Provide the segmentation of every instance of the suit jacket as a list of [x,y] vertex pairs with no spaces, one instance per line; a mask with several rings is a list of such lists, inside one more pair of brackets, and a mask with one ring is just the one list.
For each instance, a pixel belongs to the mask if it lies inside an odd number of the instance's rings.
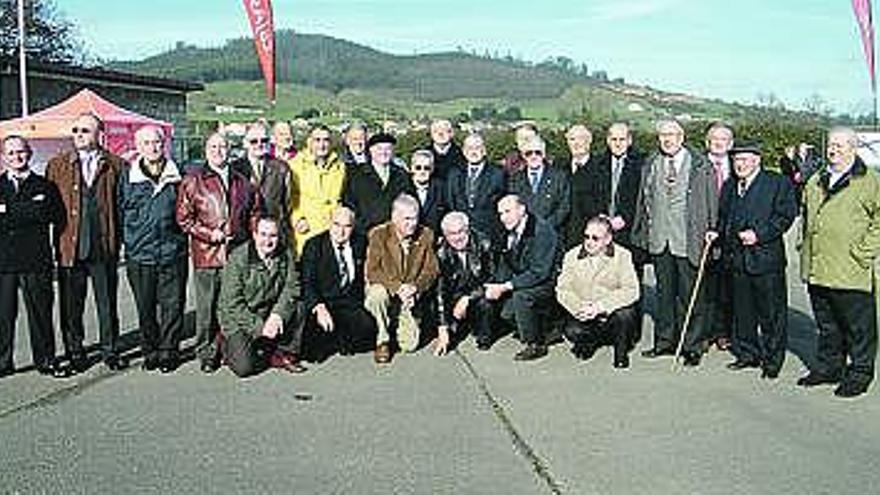
[[[438,179],[432,178],[428,186],[425,203],[420,205],[419,218],[420,223],[431,228],[433,232],[439,232],[441,220],[447,211],[445,188],[445,183]],[[416,191],[415,198],[420,199]]]
[[508,185],[509,192],[519,195],[527,205],[528,212],[545,220],[559,233],[565,236],[566,226],[571,208],[571,194],[570,173],[565,169],[545,164],[536,193],[533,193],[529,180],[529,171],[527,167],[513,174],[510,178]]
[[64,222],[65,215],[62,200],[55,184],[33,172],[20,184],[17,192],[9,176],[11,172],[5,171],[0,176],[0,203],[5,211],[0,212],[0,273],[32,273],[51,271],[53,264],[53,256],[50,235],[50,225],[56,227]]
[[489,281],[492,275],[495,263],[491,241],[486,235],[470,228],[470,236],[468,244],[465,249],[465,263],[463,264],[458,253],[442,240],[438,249],[437,254],[440,272],[437,283],[437,308],[439,324],[443,326],[451,326],[454,321],[452,311],[457,301],[463,296],[480,297],[483,293],[483,284]]
[[[571,248],[582,243],[586,221],[600,214],[611,214],[612,192],[612,154],[608,152],[598,157],[591,157],[590,161],[572,176],[572,209],[568,227],[567,246]],[[624,228],[614,233],[615,242],[627,247],[631,247],[631,231],[634,218],[641,179],[642,158],[632,150],[628,150],[620,175],[617,189],[614,195],[615,215],[620,215],[625,222]]]
[[396,292],[403,283],[413,284],[417,287],[419,296],[425,294],[433,285],[439,272],[437,259],[434,250],[434,235],[430,229],[420,225],[412,237],[408,253],[405,257],[393,223],[387,222],[370,230],[365,271],[367,283],[383,285],[390,293]]
[[447,179],[451,170],[463,167],[467,162],[460,147],[455,142],[451,142],[449,148],[445,154],[438,153],[433,144],[429,144],[426,149],[430,150],[434,157],[434,176],[443,181]]
[[[798,212],[794,191],[788,179],[778,174],[760,170],[753,180],[743,197],[738,196],[738,182],[734,179],[725,181],[721,191],[721,202],[719,208],[719,232],[723,259],[726,267],[736,273],[755,275],[784,271],[786,263],[785,249],[782,236],[791,225]],[[737,234],[746,229],[754,229],[759,242],[752,246],[742,246]]]
[[342,202],[356,212],[356,228],[363,236],[373,227],[389,220],[393,201],[402,193],[414,194],[414,188],[409,176],[404,169],[389,163],[389,182],[383,186],[382,181],[371,164],[347,169],[345,181],[343,188]]
[[304,247],[301,260],[302,268],[302,287],[305,310],[308,315],[318,303],[323,303],[329,306],[346,303],[359,305],[363,303],[364,291],[364,268],[366,249],[363,238],[356,236],[352,236],[349,242],[351,246],[355,270],[353,274],[348,275],[352,278],[345,288],[341,287],[340,280],[339,264],[337,258],[337,252],[328,230],[307,240]]
[[485,161],[482,170],[477,177],[472,191],[468,191],[468,164],[460,168],[454,168],[449,173],[446,186],[447,202],[449,211],[459,211],[467,214],[472,228],[491,236],[496,235],[501,230],[496,209],[497,201],[507,192],[504,173],[501,168]]
[[[60,266],[71,267],[75,261],[79,237],[80,219],[78,215],[81,209],[82,168],[77,151],[66,151],[49,160],[46,170],[46,178],[55,183],[64,204],[66,218],[63,226],[55,231],[55,246]],[[99,258],[117,259],[122,238],[117,207],[117,195],[118,181],[125,164],[122,158],[100,148],[98,152],[98,164],[93,186],[97,203],[99,231],[97,236],[98,245],[94,253]]]
[[555,279],[557,262],[559,257],[558,238],[554,229],[545,221],[534,215],[528,215],[526,226],[519,240],[513,248],[509,249],[505,240],[499,239],[502,245],[496,247],[496,252],[500,253],[494,276],[495,280],[499,282],[511,282],[514,290],[530,288],[546,285],[552,285]]

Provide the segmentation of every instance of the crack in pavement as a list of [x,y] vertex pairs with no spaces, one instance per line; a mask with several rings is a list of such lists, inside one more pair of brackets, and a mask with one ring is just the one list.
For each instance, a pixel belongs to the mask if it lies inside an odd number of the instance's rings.
[[456,349],[454,352],[465,366],[470,375],[476,382],[480,390],[488,402],[493,412],[511,438],[516,451],[528,461],[538,478],[544,482],[553,495],[563,495],[562,486],[557,482],[545,461],[540,457],[519,432],[504,408],[491,392],[486,381],[476,370],[468,358]]
[[20,413],[55,405],[69,398],[77,396],[94,386],[104,381],[127,374],[131,368],[120,372],[110,372],[102,373],[79,380],[73,383],[47,393],[32,400],[11,407],[4,410],[0,411],[0,421]]

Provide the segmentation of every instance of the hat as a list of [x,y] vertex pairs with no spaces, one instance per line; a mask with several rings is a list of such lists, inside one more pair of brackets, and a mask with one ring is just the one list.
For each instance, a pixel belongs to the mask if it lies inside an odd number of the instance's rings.
[[378,133],[371,136],[368,141],[368,148],[381,143],[389,143],[395,145],[397,141],[393,135],[386,133]]
[[729,152],[729,156],[734,156],[738,154],[747,153],[752,153],[761,156],[761,146],[759,142],[755,141],[743,141],[739,141],[733,146]]

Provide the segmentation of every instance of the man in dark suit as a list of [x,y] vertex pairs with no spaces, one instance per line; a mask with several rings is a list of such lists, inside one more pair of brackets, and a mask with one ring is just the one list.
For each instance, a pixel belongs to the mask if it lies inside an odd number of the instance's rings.
[[464,140],[462,149],[467,163],[465,167],[452,169],[447,179],[447,205],[450,211],[462,211],[468,216],[471,227],[493,237],[500,233],[496,207],[497,202],[506,192],[505,176],[501,168],[487,161],[484,140],[480,134],[474,133],[467,136]]
[[242,143],[246,151],[246,156],[231,163],[231,168],[248,178],[252,184],[258,187],[267,213],[281,221],[281,241],[287,245],[291,244],[292,229],[290,225],[292,181],[290,168],[286,162],[270,157],[270,140],[266,127],[258,122],[248,126]]
[[430,126],[431,145],[429,149],[433,156],[434,167],[435,169],[434,175],[442,181],[446,180],[450,171],[456,168],[460,168],[464,166],[465,160],[461,149],[453,140],[455,132],[452,123],[446,119],[439,119],[433,121]]
[[349,168],[343,188],[342,203],[355,211],[356,217],[356,229],[359,235],[367,235],[371,228],[390,219],[392,202],[402,193],[413,194],[414,188],[409,176],[403,168],[393,165],[395,138],[391,134],[381,133],[369,137],[368,148],[371,163],[355,168]]
[[490,280],[494,267],[494,262],[491,241],[483,234],[470,229],[468,216],[462,212],[454,211],[446,215],[441,222],[443,238],[437,251],[437,255],[440,272],[437,285],[438,336],[434,351],[436,355],[446,354],[452,336],[458,341],[463,339],[466,331],[470,331],[474,336],[478,350],[488,350],[492,342],[491,326],[494,314],[493,304],[484,295],[484,284]]
[[446,211],[446,203],[445,184],[437,175],[433,156],[429,150],[418,150],[413,153],[410,163],[410,172],[415,191],[415,196],[420,205],[419,215],[419,223],[432,229],[436,234],[439,230],[440,222]]
[[522,148],[522,154],[526,162],[525,168],[511,175],[508,185],[508,191],[519,196],[525,203],[530,214],[537,216],[549,223],[557,233],[564,235],[571,207],[571,188],[569,174],[566,169],[550,166],[545,160],[546,143],[539,137],[535,137],[523,143]]
[[364,294],[364,267],[366,248],[363,238],[352,235],[354,229],[355,213],[350,209],[341,205],[333,211],[329,230],[306,241],[302,257],[302,286],[306,320],[303,339],[304,356],[322,358],[328,350],[334,349],[343,355],[351,355],[360,350],[371,350],[375,342],[375,323],[363,306]]
[[50,225],[57,229],[64,221],[65,215],[59,192],[53,183],[31,171],[29,165],[32,152],[30,145],[22,136],[10,135],[2,140],[3,161],[6,167],[0,178],[0,378],[14,372],[13,354],[18,306],[18,289],[22,289],[26,310],[34,365],[41,374],[62,376],[56,362],[52,310],[53,298],[52,275],[53,256],[50,240]]
[[797,205],[793,188],[783,176],[762,171],[760,149],[755,143],[744,143],[731,149],[730,153],[734,166],[735,180],[727,180],[722,189],[719,210],[719,229],[706,234],[707,243],[720,239],[725,267],[732,275],[733,317],[733,354],[737,359],[727,367],[736,370],[761,366],[763,378],[776,379],[784,361],[787,339],[787,289],[785,275],[785,249],[782,237],[797,215]]
[[546,355],[547,349],[542,329],[541,317],[554,302],[555,269],[559,253],[557,235],[553,228],[541,218],[528,212],[524,201],[517,195],[511,194],[502,198],[498,204],[499,217],[507,233],[502,245],[495,248],[500,254],[493,278],[493,282],[485,285],[485,296],[489,301],[501,301],[501,318],[514,324],[520,339],[526,346],[514,356],[515,360],[534,360]]

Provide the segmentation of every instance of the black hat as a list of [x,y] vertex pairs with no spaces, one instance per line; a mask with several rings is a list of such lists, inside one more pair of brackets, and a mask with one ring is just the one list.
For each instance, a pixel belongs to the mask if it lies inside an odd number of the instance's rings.
[[368,141],[368,148],[381,143],[389,143],[395,145],[397,141],[393,135],[386,133],[378,133],[371,136]]
[[743,153],[752,153],[761,156],[761,144],[756,141],[737,141],[735,145],[731,149],[728,154],[732,156]]

